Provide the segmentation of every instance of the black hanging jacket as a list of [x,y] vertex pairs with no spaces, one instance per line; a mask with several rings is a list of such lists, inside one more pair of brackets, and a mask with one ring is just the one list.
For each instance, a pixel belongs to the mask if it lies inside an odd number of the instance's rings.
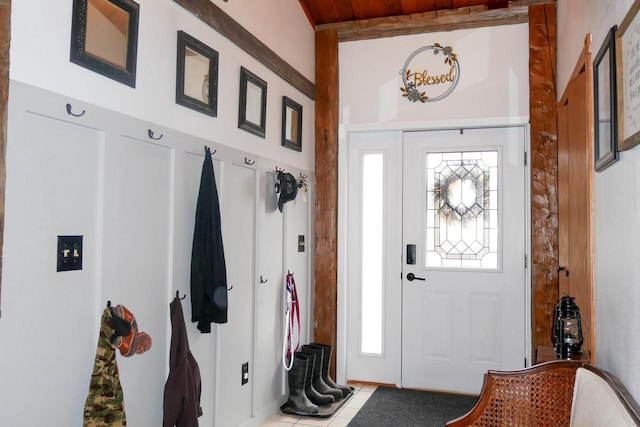
[[205,157],[202,172],[196,210],[191,265],[191,282],[192,322],[198,322],[198,329],[203,333],[211,333],[211,323],[227,323],[227,285],[226,268],[222,237],[218,194],[215,179],[210,149],[205,146]]

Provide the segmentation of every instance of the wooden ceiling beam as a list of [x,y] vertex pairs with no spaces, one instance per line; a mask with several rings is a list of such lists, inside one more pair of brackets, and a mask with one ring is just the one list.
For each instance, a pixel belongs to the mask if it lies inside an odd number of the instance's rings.
[[224,11],[209,0],[173,0],[178,4],[198,18],[214,30],[231,41],[238,47],[254,58],[289,84],[312,100],[316,98],[315,84],[273,51],[259,39],[243,27]]
[[316,25],[316,31],[332,28],[336,29],[339,42],[372,39],[415,34],[502,25],[508,25],[528,22],[528,7],[536,4],[555,3],[555,1],[543,0],[518,0],[509,2],[508,8],[496,9],[490,9],[486,6],[473,6],[400,16],[353,21],[331,24]]

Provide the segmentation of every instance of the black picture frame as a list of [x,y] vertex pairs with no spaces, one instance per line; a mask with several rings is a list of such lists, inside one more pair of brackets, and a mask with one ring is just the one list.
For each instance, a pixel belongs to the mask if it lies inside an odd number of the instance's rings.
[[617,94],[616,85],[616,62],[615,33],[618,26],[613,26],[609,31],[593,62],[594,96],[594,156],[595,170],[599,172],[605,169],[618,160]]
[[262,79],[245,68],[241,66],[240,75],[239,102],[239,110],[238,127],[260,137],[265,138],[266,130],[266,112],[267,90],[267,82]]
[[302,152],[302,113],[303,109],[301,105],[286,96],[283,96],[282,101],[282,146],[286,147],[299,152]]
[[217,117],[218,87],[218,77],[219,55],[217,51],[191,36],[180,29],[177,33],[177,59],[176,82],[176,103],[213,117]]
[[137,43],[139,19],[139,5],[132,0],[73,0],[70,61],[81,66],[134,88],[136,83]]

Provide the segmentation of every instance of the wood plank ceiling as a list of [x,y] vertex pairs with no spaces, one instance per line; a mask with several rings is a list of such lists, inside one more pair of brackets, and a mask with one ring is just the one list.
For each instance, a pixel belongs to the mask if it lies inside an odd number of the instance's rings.
[[298,0],[312,26],[318,31],[327,28],[333,28],[337,30],[339,41],[349,41],[433,32],[483,27],[497,25],[506,25],[527,22],[528,6],[545,3],[554,3],[556,0]]
[[310,22],[313,26],[360,20],[391,17],[449,10],[478,6],[494,9],[507,8],[509,1],[505,0],[299,0]]

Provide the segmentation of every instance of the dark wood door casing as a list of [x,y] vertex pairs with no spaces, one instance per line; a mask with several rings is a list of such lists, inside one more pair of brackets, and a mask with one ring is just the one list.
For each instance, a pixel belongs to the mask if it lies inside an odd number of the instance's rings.
[[5,157],[7,138],[7,112],[9,89],[10,36],[11,22],[11,0],[0,0],[0,317],[2,305],[1,284],[3,260],[2,247],[3,249],[5,192],[6,176],[6,168]]
[[529,6],[529,51],[530,113],[531,153],[530,157],[531,187],[531,233],[532,339],[532,350],[538,347],[551,345],[552,317],[554,309],[558,301],[558,247],[557,150],[556,86],[555,82],[556,58],[556,21],[555,4]]
[[[316,201],[315,236],[315,254],[314,341],[335,347],[337,330],[337,249],[338,175],[338,126],[339,116],[338,89],[338,38],[334,28],[315,32],[316,60],[315,151]],[[331,373],[335,377],[335,363],[336,351],[332,353]]]

